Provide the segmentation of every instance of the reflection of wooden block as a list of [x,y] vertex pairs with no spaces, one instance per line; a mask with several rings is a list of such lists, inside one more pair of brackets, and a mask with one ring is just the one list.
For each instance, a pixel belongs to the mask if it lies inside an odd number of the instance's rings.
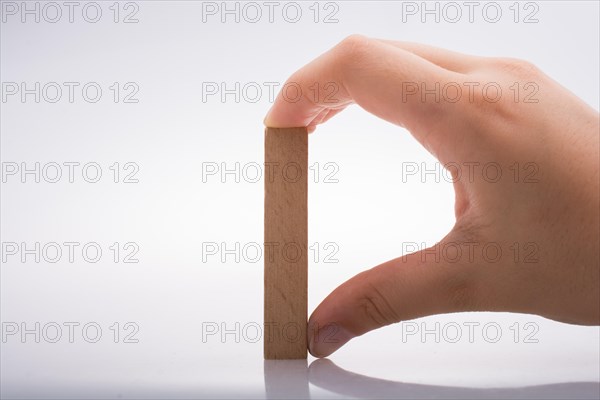
[[300,360],[265,360],[263,366],[265,390],[267,399],[309,399],[310,395],[308,373],[308,364],[305,358]]
[[289,128],[283,129],[267,128],[265,132],[265,169],[264,260],[264,359],[298,359],[307,357],[307,253],[308,249],[307,212],[308,134],[306,128]]

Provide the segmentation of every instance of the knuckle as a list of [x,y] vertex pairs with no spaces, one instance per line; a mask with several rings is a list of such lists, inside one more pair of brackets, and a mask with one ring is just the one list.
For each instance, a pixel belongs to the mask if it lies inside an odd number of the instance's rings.
[[492,62],[495,68],[514,76],[521,77],[534,77],[540,75],[540,70],[532,63],[528,61],[520,59],[514,58],[495,58]]
[[360,59],[368,53],[371,46],[371,39],[359,34],[354,34],[347,37],[340,42],[335,48],[342,61],[343,62],[355,60]]
[[384,295],[376,286],[371,284],[360,300],[359,308],[367,321],[371,321],[375,327],[390,325],[401,320],[397,312]]

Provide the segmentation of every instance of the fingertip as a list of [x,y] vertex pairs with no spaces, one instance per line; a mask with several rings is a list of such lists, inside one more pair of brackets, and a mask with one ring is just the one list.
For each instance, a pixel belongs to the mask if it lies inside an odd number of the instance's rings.
[[322,326],[317,323],[309,323],[308,342],[308,349],[311,355],[318,358],[327,357],[336,351],[354,337],[349,331],[339,324],[334,322],[323,324]]

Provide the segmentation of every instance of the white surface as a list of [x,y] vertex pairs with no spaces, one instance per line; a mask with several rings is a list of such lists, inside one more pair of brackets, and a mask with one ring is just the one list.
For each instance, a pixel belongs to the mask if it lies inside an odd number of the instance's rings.
[[[23,23],[11,17],[0,28],[1,81],[6,82],[99,82],[105,94],[97,104],[61,101],[55,104],[11,101],[1,103],[1,162],[34,163],[95,162],[101,165],[104,179],[93,185],[82,180],[23,184],[14,178],[1,185],[1,242],[98,242],[104,252],[101,261],[92,265],[78,256],[74,263],[21,262],[17,257],[8,258],[1,267],[1,322],[35,325],[96,322],[104,333],[97,343],[87,343],[78,329],[71,344],[65,331],[58,343],[11,336],[1,345],[1,394],[3,398],[105,398],[280,397],[283,391],[294,397],[372,397],[529,398],[600,397],[599,328],[566,325],[529,315],[479,313],[430,317],[416,322],[429,329],[467,323],[495,323],[503,332],[495,344],[478,330],[470,343],[465,330],[457,344],[431,335],[402,337],[407,325],[395,325],[354,340],[330,357],[340,368],[326,362],[263,366],[261,340],[252,343],[251,327],[262,322],[262,263],[212,257],[203,262],[202,242],[262,243],[262,182],[202,181],[202,163],[263,163],[263,117],[270,104],[266,91],[257,103],[214,96],[203,102],[202,83],[284,82],[292,72],[351,33],[416,41],[474,54],[512,56],[530,60],[598,110],[599,31],[597,2],[539,2],[538,24],[514,23],[508,9],[512,2],[500,2],[506,15],[494,25],[476,15],[474,23],[422,22],[415,18],[403,23],[401,2],[338,2],[337,24],[314,24],[308,2],[300,3],[305,15],[296,25],[277,17],[274,23],[221,22],[217,17],[202,23],[202,2],[137,2],[139,24],[114,24],[108,2],[102,2],[103,18],[95,25],[76,18],[75,23]],[[401,162],[434,162],[407,133],[352,106],[310,137],[310,163],[337,163],[339,182],[310,184],[310,242],[338,244],[337,263],[324,263],[325,248],[310,266],[309,309],[313,309],[333,288],[360,271],[402,254],[402,242],[436,243],[453,225],[453,194],[450,182],[400,182]],[[114,82],[135,82],[140,87],[137,104],[113,103],[109,86]],[[113,162],[139,164],[138,184],[111,183]],[[110,244],[136,242],[138,264],[113,263]],[[234,335],[202,337],[203,329],[213,322],[233,330],[238,322],[239,344]],[[136,343],[122,343],[127,321],[137,324]],[[537,327],[533,343],[525,343],[526,325]],[[110,326],[119,321],[119,343],[115,343]],[[520,335],[515,344],[514,328],[518,321]]]

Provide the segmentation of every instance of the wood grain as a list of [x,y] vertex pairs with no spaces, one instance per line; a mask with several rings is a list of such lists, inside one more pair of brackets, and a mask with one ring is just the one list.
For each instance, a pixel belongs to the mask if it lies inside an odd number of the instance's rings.
[[265,133],[265,168],[264,261],[264,359],[302,359],[307,357],[307,295],[308,243],[307,212],[308,134],[306,128],[266,128]]

